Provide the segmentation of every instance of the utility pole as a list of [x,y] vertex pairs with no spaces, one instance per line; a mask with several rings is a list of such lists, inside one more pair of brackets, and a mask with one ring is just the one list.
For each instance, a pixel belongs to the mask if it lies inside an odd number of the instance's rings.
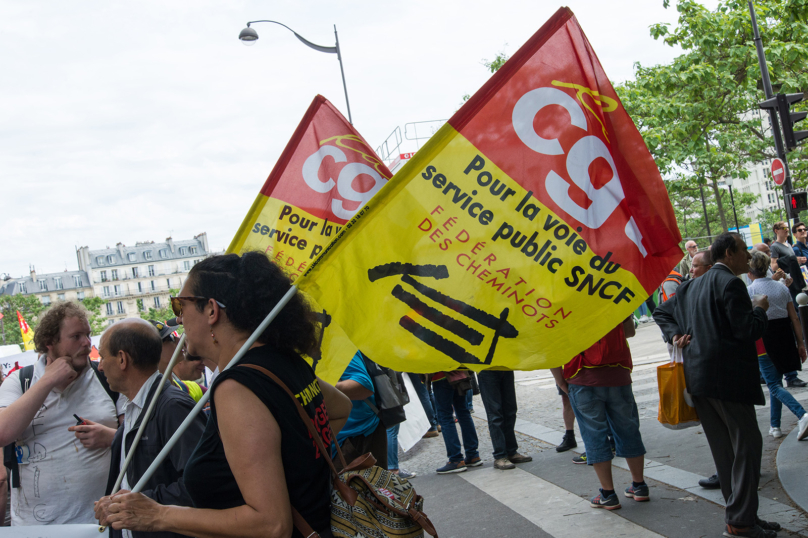
[[708,238],[709,242],[712,243],[712,235],[711,235],[709,222],[703,189],[703,185],[700,184],[699,187],[700,187],[701,199],[703,207],[705,222],[707,230]]
[[[783,184],[784,199],[793,191],[791,178],[780,128],[777,112],[777,106],[766,109],[768,110],[774,140],[776,152],[785,165],[785,180]],[[761,72],[763,87],[767,101],[774,97],[765,56],[758,28],[753,2],[749,0],[748,3],[754,35],[754,39],[756,47]],[[796,218],[798,214],[792,214],[791,208],[784,202],[787,221],[792,218]]]

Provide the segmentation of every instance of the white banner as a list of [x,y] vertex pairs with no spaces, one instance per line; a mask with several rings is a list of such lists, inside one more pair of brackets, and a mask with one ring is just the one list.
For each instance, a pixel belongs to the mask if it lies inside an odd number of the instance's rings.
[[68,525],[15,526],[9,527],[0,527],[0,537],[5,538],[94,538],[103,537],[108,534],[108,530],[101,531],[101,527],[97,524],[70,524]]
[[403,451],[406,452],[415,445],[430,428],[430,424],[426,416],[425,412],[418,396],[408,375],[404,373],[403,378],[408,394],[410,398],[410,402],[403,407],[406,415],[406,420],[400,424],[398,438],[399,444]]

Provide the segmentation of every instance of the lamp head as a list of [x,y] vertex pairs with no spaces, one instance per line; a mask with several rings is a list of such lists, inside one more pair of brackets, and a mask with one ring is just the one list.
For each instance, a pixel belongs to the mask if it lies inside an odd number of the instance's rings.
[[243,44],[250,46],[254,44],[258,39],[258,35],[256,31],[252,28],[248,26],[240,32],[239,37]]

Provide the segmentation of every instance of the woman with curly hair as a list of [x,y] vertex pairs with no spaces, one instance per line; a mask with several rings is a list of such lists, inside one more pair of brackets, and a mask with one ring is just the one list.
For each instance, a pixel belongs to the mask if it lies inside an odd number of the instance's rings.
[[317,345],[317,330],[312,311],[300,294],[294,296],[234,368],[223,369],[292,285],[288,277],[262,253],[248,252],[241,256],[231,254],[207,258],[193,267],[178,297],[172,298],[172,305],[185,330],[188,353],[214,361],[222,372],[212,385],[211,412],[207,428],[185,468],[184,481],[195,508],[164,506],[142,495],[124,492],[113,497],[97,513],[102,524],[110,524],[113,528],[155,532],[172,532],[201,538],[234,537],[298,537],[303,535],[293,526],[292,508],[296,509],[305,521],[324,538],[330,536],[330,471],[290,397],[272,379],[248,365],[263,367],[281,379],[294,393],[330,450],[332,440],[350,414],[351,401],[330,385],[318,379],[301,354],[311,354]]

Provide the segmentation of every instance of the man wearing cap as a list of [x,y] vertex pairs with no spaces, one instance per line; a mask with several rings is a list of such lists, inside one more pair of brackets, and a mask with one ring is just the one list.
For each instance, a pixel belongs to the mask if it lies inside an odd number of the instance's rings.
[[[187,355],[185,348],[181,351],[183,358],[175,364],[171,376],[172,384],[193,398],[197,403],[207,389],[194,381],[204,376],[204,366],[200,358]],[[180,337],[168,323],[154,320],[147,320],[158,330],[162,343],[162,351],[158,368],[159,372],[165,375],[165,371],[177,347]]]

